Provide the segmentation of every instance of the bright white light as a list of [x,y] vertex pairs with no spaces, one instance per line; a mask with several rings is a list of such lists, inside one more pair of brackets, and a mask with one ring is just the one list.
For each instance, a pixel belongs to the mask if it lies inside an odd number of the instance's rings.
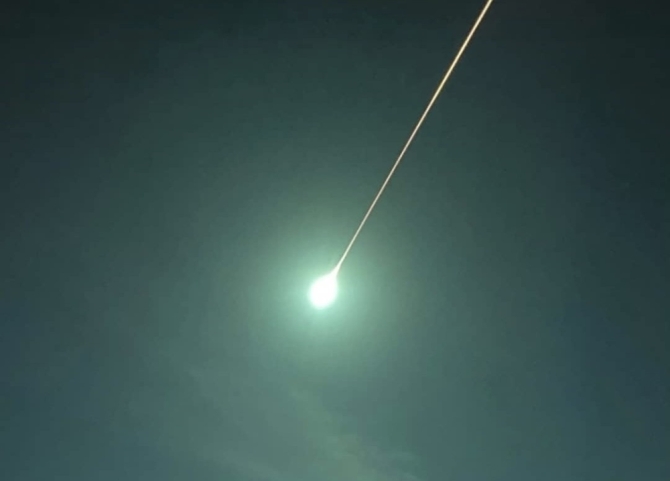
[[337,280],[337,272],[332,272],[316,280],[311,286],[309,295],[312,303],[317,309],[323,309],[332,303],[337,296],[338,289]]

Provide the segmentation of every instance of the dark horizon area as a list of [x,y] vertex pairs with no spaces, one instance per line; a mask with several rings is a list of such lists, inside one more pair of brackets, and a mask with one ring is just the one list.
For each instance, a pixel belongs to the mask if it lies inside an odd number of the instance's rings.
[[142,1],[83,5],[45,2],[17,5],[0,16],[2,43],[0,175],[0,366],[0,480],[283,481],[601,481],[670,479],[670,158],[667,113],[670,109],[670,34],[663,11],[630,2],[537,2],[496,0],[340,271],[340,296],[330,308],[317,312],[306,297],[311,282],[334,266],[483,4],[479,1],[247,1],[180,3]]

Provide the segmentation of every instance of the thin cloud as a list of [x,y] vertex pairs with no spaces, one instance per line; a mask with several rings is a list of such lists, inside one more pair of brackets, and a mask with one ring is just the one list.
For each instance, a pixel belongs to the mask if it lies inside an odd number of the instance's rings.
[[315,395],[295,385],[289,386],[276,379],[263,379],[258,376],[224,373],[213,370],[198,369],[183,373],[167,392],[147,389],[134,401],[134,413],[150,431],[150,436],[157,440],[176,455],[194,457],[219,466],[227,472],[234,471],[245,481],[350,481],[421,481],[410,469],[417,461],[408,453],[383,449],[354,431],[354,421],[333,412]]

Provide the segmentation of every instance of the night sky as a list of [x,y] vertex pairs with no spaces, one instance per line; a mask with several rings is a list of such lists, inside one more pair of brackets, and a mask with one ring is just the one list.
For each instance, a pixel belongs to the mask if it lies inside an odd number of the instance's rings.
[[557,2],[496,0],[342,268],[339,298],[329,310],[316,311],[306,298],[310,282],[334,266],[478,13],[484,1],[236,1],[186,4],[140,0],[126,3],[26,3],[0,15],[1,49],[0,92],[0,479],[11,481],[177,481],[566,481],[669,480],[670,476],[670,123],[670,32],[666,18],[637,2]]

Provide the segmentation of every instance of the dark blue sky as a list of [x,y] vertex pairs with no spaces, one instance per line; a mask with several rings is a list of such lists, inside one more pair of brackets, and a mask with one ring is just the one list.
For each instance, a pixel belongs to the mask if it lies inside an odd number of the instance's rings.
[[10,480],[376,481],[501,480],[667,480],[670,476],[670,172],[666,114],[670,108],[668,36],[661,13],[630,2],[558,3],[497,0],[344,265],[340,297],[330,310],[315,312],[306,299],[309,283],[335,263],[482,5],[478,2],[287,2],[156,3],[142,1],[106,7],[60,3],[27,5],[3,16],[0,170],[0,322],[0,410],[0,478]]

